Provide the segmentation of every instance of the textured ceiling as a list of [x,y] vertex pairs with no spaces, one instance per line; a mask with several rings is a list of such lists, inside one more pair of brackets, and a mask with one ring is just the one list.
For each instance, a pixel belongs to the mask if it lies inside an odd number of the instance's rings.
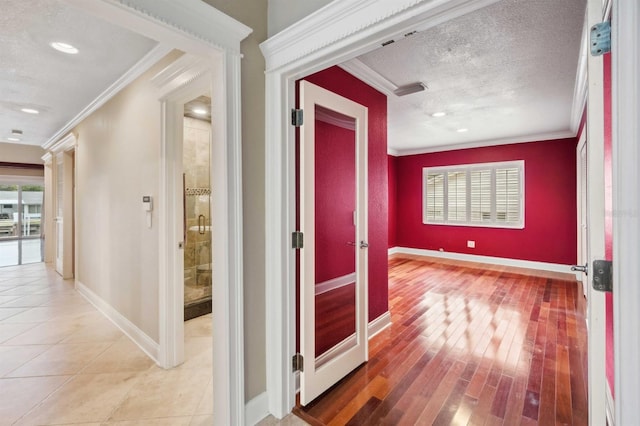
[[[22,144],[40,145],[44,143],[155,46],[156,42],[124,29],[107,23],[81,12],[58,0],[3,0],[0,16],[0,116],[0,142],[7,142],[12,129],[23,130]],[[80,52],[76,55],[69,55],[58,52],[48,45],[56,40],[74,45]],[[28,115],[19,110],[25,107],[35,108],[41,111],[39,115]]]
[[[402,97],[389,95],[389,148],[399,152],[408,152],[437,147],[494,141],[507,138],[516,141],[529,135],[569,132],[586,2],[582,0],[505,0],[432,28],[417,33],[361,56],[358,60],[390,83],[390,87],[422,82],[428,86],[427,90]],[[430,114],[442,111],[447,113],[446,117],[434,118]],[[456,131],[461,128],[469,129],[464,134]]]

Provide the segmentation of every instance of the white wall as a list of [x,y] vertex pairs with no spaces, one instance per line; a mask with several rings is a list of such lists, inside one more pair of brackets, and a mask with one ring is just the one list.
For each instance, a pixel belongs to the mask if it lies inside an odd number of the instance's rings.
[[333,0],[268,0],[268,36],[271,37],[289,26],[314,12],[332,1]]
[[157,94],[149,79],[179,56],[179,52],[174,51],[77,126],[74,131],[77,137],[76,162],[77,181],[76,194],[77,221],[76,226],[78,261],[76,279],[105,301],[157,343],[159,339],[158,291],[158,276],[159,264],[157,215],[153,228],[147,228],[142,207],[142,195],[158,197],[159,191],[161,109]]

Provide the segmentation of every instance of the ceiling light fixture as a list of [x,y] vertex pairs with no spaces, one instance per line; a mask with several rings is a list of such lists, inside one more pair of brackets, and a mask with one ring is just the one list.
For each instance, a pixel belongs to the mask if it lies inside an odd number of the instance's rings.
[[207,114],[207,110],[203,108],[195,108],[191,111],[193,111],[193,113],[200,115],[205,115]]
[[8,137],[7,140],[9,141],[16,142],[20,141],[20,139],[15,137]]
[[39,114],[39,111],[35,109],[31,108],[22,108],[21,111],[30,114]]
[[413,83],[408,85],[402,86],[394,90],[394,94],[397,96],[403,96],[422,91],[424,91],[427,87],[424,83],[420,82],[416,82],[418,83]]
[[53,42],[49,45],[53,48],[61,52],[68,54],[76,54],[80,51],[77,48],[69,44],[61,42]]
[[438,118],[443,117],[447,115],[446,112],[436,112],[432,114],[431,113],[432,117]]
[[468,131],[468,129],[466,128],[462,128],[455,130],[460,133],[463,133]]

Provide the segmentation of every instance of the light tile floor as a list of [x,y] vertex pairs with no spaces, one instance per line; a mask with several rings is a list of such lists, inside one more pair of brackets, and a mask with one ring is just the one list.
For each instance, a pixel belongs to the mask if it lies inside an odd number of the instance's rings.
[[185,341],[186,363],[167,371],[158,367],[116,327],[74,290],[72,281],[64,281],[51,269],[41,263],[0,269],[0,425],[107,424],[136,425],[213,425],[211,314],[185,323]]
[[[133,425],[213,425],[212,338],[212,316],[208,315],[185,322],[185,364],[170,370],[161,369],[74,289],[72,281],[63,281],[52,268],[40,263],[0,269],[0,425]],[[280,425],[295,426],[307,424],[291,415],[280,421],[269,416],[258,424],[265,426]]]

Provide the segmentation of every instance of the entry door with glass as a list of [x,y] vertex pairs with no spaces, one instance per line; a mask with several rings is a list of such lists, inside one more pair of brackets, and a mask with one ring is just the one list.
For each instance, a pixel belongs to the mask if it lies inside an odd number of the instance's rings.
[[304,366],[301,370],[300,403],[306,405],[350,372],[366,361],[368,356],[367,325],[367,108],[354,102],[306,81],[300,82],[300,99],[305,120],[300,132],[300,174],[299,189],[300,227],[304,240],[300,255],[300,350]]
[[43,193],[43,186],[36,184],[17,184],[0,182],[0,266],[8,266],[39,262],[43,260],[42,254],[41,229]]

